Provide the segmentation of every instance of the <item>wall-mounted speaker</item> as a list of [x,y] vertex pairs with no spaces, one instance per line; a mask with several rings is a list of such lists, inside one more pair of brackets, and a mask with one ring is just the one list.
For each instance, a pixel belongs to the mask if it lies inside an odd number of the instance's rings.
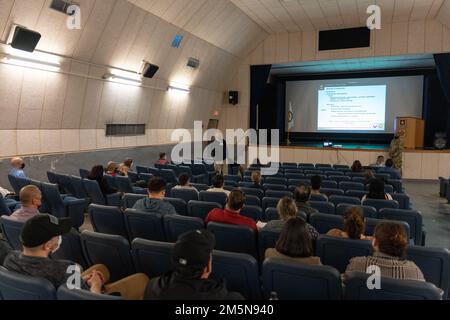
[[21,26],[13,25],[11,32],[8,39],[7,44],[10,44],[13,48],[29,52],[33,52],[41,38],[41,34],[37,32],[33,31]]
[[322,31],[319,32],[319,51],[333,50],[346,49],[357,48],[370,47],[371,30],[366,27],[359,27],[357,28],[351,28],[334,30]]
[[143,64],[142,68],[141,73],[145,78],[153,78],[156,73],[159,69],[159,66],[151,64],[151,63],[144,61]]
[[238,91],[229,91],[229,95],[228,100],[229,100],[229,104],[236,105],[238,104],[239,96],[239,95]]
[[199,67],[200,61],[197,59],[191,57],[188,61],[187,66],[193,68],[193,69],[197,69]]
[[52,0],[52,1],[50,4],[50,9],[52,9],[67,15],[70,15],[68,16],[75,14],[72,12],[68,12],[69,7],[72,5],[79,5],[79,4],[71,0]]

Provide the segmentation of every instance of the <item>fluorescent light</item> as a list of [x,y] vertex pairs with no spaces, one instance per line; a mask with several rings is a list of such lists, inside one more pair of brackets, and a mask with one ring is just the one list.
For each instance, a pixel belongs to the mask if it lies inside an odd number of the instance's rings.
[[48,71],[52,71],[56,72],[60,70],[60,63],[55,61],[44,61],[36,58],[32,56],[27,57],[23,57],[7,54],[3,61],[8,64],[35,69],[43,70]]
[[105,79],[114,82],[124,84],[139,86],[142,84],[142,79],[138,78],[129,77],[113,74],[106,74],[102,77]]
[[190,92],[190,88],[187,86],[185,86],[177,84],[170,84],[168,88],[169,91],[177,91],[181,92],[188,93]]

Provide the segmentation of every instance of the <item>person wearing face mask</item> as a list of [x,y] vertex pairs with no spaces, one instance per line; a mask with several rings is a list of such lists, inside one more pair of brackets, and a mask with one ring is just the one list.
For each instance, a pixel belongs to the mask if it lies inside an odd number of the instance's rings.
[[18,157],[16,157],[11,159],[11,164],[12,170],[11,168],[10,175],[11,175],[18,178],[26,178],[25,172],[24,171],[25,165],[22,158]]
[[[4,267],[10,271],[25,275],[47,279],[57,288],[62,285],[67,285],[70,279],[74,276],[71,266],[76,266],[76,263],[65,260],[58,260],[50,258],[50,254],[56,252],[59,248],[62,242],[62,236],[71,230],[72,223],[70,218],[63,218],[59,219],[53,216],[46,214],[40,214],[31,218],[25,222],[20,235],[20,239],[23,248],[22,252],[16,251],[11,251],[6,257],[4,263]],[[138,300],[142,299],[144,295],[144,291],[149,279],[145,274],[135,274],[120,280],[113,283],[108,283],[109,279],[109,272],[106,266],[102,265],[95,265],[80,274],[80,279],[81,289],[88,290],[94,293],[101,294],[119,293],[124,298],[128,300]],[[82,268],[79,266],[80,273]]]
[[29,185],[22,188],[20,192],[20,197],[21,207],[15,211],[9,218],[9,219],[17,221],[25,222],[30,218],[38,214],[39,214],[39,207],[41,206],[42,196],[41,192],[38,187],[33,185]]

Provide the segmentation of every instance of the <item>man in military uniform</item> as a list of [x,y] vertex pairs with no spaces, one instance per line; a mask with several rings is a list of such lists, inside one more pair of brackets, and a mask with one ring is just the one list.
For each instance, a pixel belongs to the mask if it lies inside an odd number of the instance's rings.
[[402,155],[404,148],[404,135],[402,132],[398,132],[395,136],[391,143],[389,153],[390,157],[393,161],[394,162],[394,166],[396,169],[401,170],[402,168]]

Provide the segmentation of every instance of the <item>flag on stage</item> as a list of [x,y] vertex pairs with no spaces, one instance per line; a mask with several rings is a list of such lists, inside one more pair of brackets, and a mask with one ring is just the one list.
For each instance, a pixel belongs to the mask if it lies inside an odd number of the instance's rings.
[[289,131],[293,129],[295,126],[294,113],[292,108],[292,104],[293,103],[289,102],[288,119],[288,127]]

